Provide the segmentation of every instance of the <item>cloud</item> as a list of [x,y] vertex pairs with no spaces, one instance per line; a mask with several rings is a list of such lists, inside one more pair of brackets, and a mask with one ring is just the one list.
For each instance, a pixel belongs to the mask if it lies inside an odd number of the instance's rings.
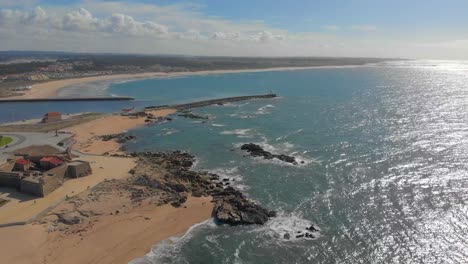
[[212,39],[223,40],[232,40],[239,39],[240,35],[238,32],[214,32],[211,36],[210,38]]
[[369,32],[372,31],[376,31],[377,29],[377,27],[373,25],[354,25],[350,27],[352,28],[351,29],[359,31],[365,31]]
[[60,30],[68,32],[97,32],[113,34],[123,34],[133,36],[158,36],[168,34],[169,32],[166,26],[150,21],[138,21],[131,16],[118,13],[114,13],[107,17],[101,18],[94,17],[92,13],[86,9],[82,8],[60,15],[55,14],[49,15],[41,7],[37,7],[30,12],[26,12],[8,9],[4,9],[0,10],[0,24],[14,29],[21,30],[21,27],[33,27],[38,30]]
[[273,33],[269,31],[262,31],[253,35],[253,39],[257,41],[261,41],[264,42],[274,40],[284,40],[286,36],[282,35],[278,35]]
[[13,26],[19,24],[28,25],[45,23],[48,18],[46,13],[41,7],[37,7],[30,12],[24,12],[15,10],[7,9],[0,9],[0,25],[9,26]]

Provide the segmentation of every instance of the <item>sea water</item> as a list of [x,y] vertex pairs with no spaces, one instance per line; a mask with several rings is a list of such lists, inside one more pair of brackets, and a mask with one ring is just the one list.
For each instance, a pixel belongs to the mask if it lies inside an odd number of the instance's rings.
[[[264,207],[278,211],[280,215],[263,226],[218,226],[209,220],[192,228],[182,237],[170,239],[156,245],[148,255],[132,263],[463,263],[468,261],[468,128],[468,64],[461,62],[395,62],[376,66],[347,69],[324,69],[277,72],[249,73],[148,80],[115,85],[110,88],[112,93],[133,96],[160,104],[240,95],[266,93],[270,90],[278,94],[279,98],[247,101],[195,109],[194,113],[209,117],[207,121],[174,116],[174,121],[160,125],[151,125],[131,132],[139,139],[127,146],[129,151],[185,150],[197,156],[196,169],[207,170],[233,180],[234,185]],[[250,157],[240,150],[242,143],[258,143],[270,152],[295,156],[305,163],[297,166]],[[312,223],[321,229],[321,236],[311,241],[294,237]],[[285,233],[291,234],[291,239],[283,239]]]
[[[105,89],[107,94],[134,96],[138,101],[101,106],[103,112],[130,105],[157,105],[241,95],[261,94],[272,91],[278,94],[279,98],[254,100],[195,109],[194,113],[207,116],[207,120],[188,119],[174,114],[172,122],[142,127],[131,131],[139,139],[125,146],[130,151],[185,150],[197,156],[196,169],[211,171],[231,180],[234,186],[244,191],[249,198],[270,209],[277,210],[278,215],[263,226],[219,226],[208,220],[194,226],[183,236],[171,238],[155,245],[149,254],[131,263],[465,263],[468,259],[468,88],[468,63],[459,61],[405,61],[353,68],[301,70],[293,71],[245,73],[144,80],[112,84]],[[248,157],[239,147],[244,143],[257,143],[272,153],[292,155],[304,163],[296,166],[273,160]],[[320,228],[320,236],[311,240],[296,238],[296,234],[312,224]],[[292,239],[284,239],[284,233],[289,233]],[[78,104],[80,111],[86,107]],[[60,104],[64,108],[72,106]]]

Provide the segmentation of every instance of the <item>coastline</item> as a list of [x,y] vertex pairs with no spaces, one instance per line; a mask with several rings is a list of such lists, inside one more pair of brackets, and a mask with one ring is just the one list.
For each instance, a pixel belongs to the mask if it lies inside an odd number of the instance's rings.
[[69,86],[87,83],[98,82],[102,81],[135,80],[141,79],[162,78],[209,75],[226,74],[263,72],[284,71],[298,70],[317,69],[353,68],[367,66],[365,65],[344,65],[340,66],[336,65],[337,66],[321,66],[299,67],[283,67],[259,69],[219,70],[199,71],[189,72],[172,72],[168,73],[164,72],[150,72],[142,73],[106,75],[59,80],[51,81],[32,85],[32,89],[27,91],[23,95],[4,98],[7,99],[24,99],[47,98],[57,97],[60,90]]

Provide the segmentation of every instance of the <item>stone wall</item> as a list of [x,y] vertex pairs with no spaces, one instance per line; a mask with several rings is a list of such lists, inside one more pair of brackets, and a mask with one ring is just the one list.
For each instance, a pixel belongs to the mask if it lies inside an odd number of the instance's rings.
[[47,172],[46,171],[45,176],[43,176],[41,180],[43,187],[43,196],[45,196],[52,192],[56,189],[60,187],[63,183],[65,175],[67,172],[67,164],[64,164]]
[[31,177],[27,177],[21,180],[21,185],[20,190],[23,194],[24,193],[36,196],[43,197],[44,195],[42,187],[42,184],[32,177],[36,177],[34,176],[29,176]]
[[0,186],[3,187],[19,188],[20,186],[20,175],[17,173],[4,172],[0,172]]

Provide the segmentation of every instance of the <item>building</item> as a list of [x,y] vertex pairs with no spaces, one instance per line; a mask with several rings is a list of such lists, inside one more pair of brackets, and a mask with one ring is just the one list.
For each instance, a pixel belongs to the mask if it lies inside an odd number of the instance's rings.
[[61,121],[62,120],[62,116],[60,112],[49,112],[45,114],[42,120],[43,123],[48,123]]
[[31,162],[25,159],[18,159],[15,161],[14,170],[17,171],[25,171],[29,170],[30,166],[31,166]]
[[44,170],[50,170],[59,166],[65,162],[59,158],[55,156],[50,156],[48,157],[44,157],[40,159],[40,167]]
[[79,161],[74,161],[68,164],[68,166],[67,177],[72,178],[77,178],[87,176],[91,174],[92,172],[89,162],[83,161],[81,161],[77,160]]

